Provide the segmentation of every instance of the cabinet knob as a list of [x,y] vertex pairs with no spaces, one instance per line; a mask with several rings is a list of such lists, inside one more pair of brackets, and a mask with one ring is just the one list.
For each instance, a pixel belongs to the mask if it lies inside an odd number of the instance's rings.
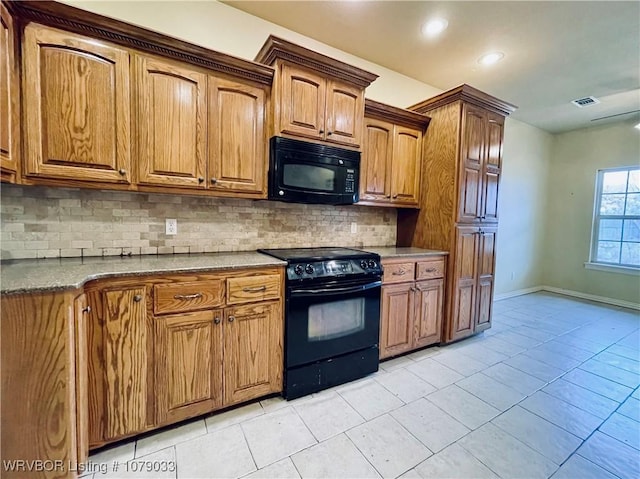
[[329,136],[330,136],[334,133],[330,131],[326,134]]
[[395,199],[398,197],[398,194],[395,194],[395,196],[394,194],[392,198]]
[[235,320],[235,316],[229,316],[228,320],[229,322],[233,322]]
[[135,295],[133,298],[134,302],[140,302],[142,299],[142,295]]
[[215,317],[214,319],[214,323],[216,324],[220,324],[221,320],[220,317]]
[[216,184],[218,180],[217,178],[213,177],[212,176],[211,180],[210,180],[212,184]]
[[324,134],[324,130],[320,129],[319,132],[319,134]]
[[86,306],[86,307],[82,309],[82,313],[86,313],[87,314],[91,313],[92,310],[90,306]]
[[124,168],[120,168],[122,169],[118,169],[120,170],[118,171],[120,175],[125,176],[126,174],[126,170]]
[[202,183],[204,182],[204,178],[202,177],[198,177],[198,183]]
[[385,196],[385,197],[389,199],[390,197],[391,199],[391,195],[389,194]]

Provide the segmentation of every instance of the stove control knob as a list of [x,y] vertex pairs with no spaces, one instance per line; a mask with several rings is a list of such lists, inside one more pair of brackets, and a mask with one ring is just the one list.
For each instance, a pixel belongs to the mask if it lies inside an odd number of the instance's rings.
[[368,268],[368,264],[366,260],[364,260],[364,259],[360,261],[360,265],[362,269],[366,269]]
[[371,259],[369,260],[368,261],[368,267],[371,268],[376,268],[377,266],[377,264],[375,260]]
[[294,273],[299,276],[304,272],[304,268],[303,265],[299,264],[296,264],[294,268]]
[[305,272],[308,274],[313,274],[315,270],[314,271],[314,266],[311,264],[307,264],[305,268]]

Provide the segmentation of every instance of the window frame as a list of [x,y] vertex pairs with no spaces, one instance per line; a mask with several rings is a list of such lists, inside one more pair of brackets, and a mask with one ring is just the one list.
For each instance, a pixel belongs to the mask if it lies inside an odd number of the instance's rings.
[[[589,269],[594,269],[608,271],[617,271],[635,274],[640,273],[640,265],[629,264],[621,262],[622,249],[619,257],[620,261],[616,263],[602,261],[597,259],[598,246],[600,227],[600,221],[603,219],[623,220],[620,241],[616,241],[622,244],[624,236],[624,220],[635,219],[640,221],[640,215],[601,215],[600,210],[602,201],[604,177],[605,173],[621,171],[629,172],[633,170],[640,170],[640,165],[606,168],[601,168],[596,171],[596,179],[594,203],[589,260],[585,265]],[[626,203],[629,192],[629,176],[628,174],[625,192],[625,210],[626,208]]]

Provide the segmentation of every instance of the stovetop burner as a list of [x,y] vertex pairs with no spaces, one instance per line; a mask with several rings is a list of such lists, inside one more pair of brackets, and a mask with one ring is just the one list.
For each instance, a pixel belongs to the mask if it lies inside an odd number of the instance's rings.
[[303,262],[306,261],[322,261],[342,259],[376,258],[376,254],[365,251],[350,248],[336,247],[318,247],[316,248],[298,248],[276,249],[258,249],[259,252],[264,253],[282,260]]

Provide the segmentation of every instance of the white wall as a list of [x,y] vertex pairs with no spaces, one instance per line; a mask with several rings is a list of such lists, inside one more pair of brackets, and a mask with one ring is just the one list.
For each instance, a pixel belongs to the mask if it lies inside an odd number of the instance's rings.
[[497,239],[497,248],[495,290],[496,295],[542,285],[542,264],[540,259],[543,255],[544,235],[543,225],[546,217],[546,184],[551,155],[553,135],[530,125],[508,118],[505,124],[504,160],[500,187],[499,208],[499,227]]
[[[218,2],[149,2],[81,1],[66,1],[74,6],[132,23],[235,56],[252,60],[271,33],[314,50],[368,70],[381,76],[367,89],[366,97],[396,106],[405,107],[437,94],[441,90],[311,39]],[[509,119],[506,124],[504,152],[504,165],[501,187],[501,214],[495,290],[498,294],[539,285],[541,276],[540,262],[541,230],[531,225],[540,224],[543,214],[542,199],[549,158],[549,135],[534,127]]]
[[548,178],[548,207],[543,262],[543,277],[545,284],[564,289],[636,303],[640,302],[640,277],[585,269],[584,264],[589,258],[596,175],[597,169],[611,167],[636,165],[640,163],[640,133],[628,121],[598,127],[587,128],[556,135],[553,141],[552,160]]

